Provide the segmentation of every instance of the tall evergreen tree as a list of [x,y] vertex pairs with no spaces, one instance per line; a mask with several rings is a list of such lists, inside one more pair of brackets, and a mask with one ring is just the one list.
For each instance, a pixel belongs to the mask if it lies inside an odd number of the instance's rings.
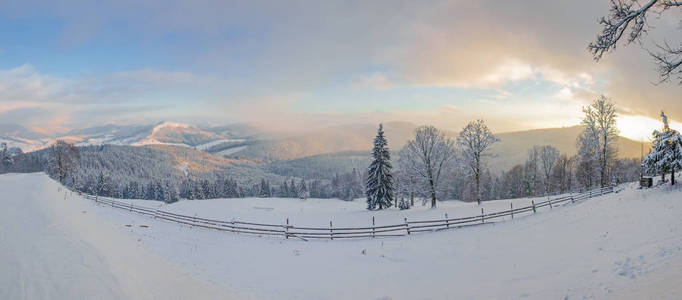
[[643,162],[644,165],[649,172],[660,172],[664,180],[664,172],[671,172],[671,185],[675,185],[675,171],[682,169],[682,137],[679,132],[670,128],[668,123],[667,116],[661,111],[661,116],[663,119],[664,127],[662,131],[654,130],[653,135],[654,139],[652,152],[647,155]]
[[374,141],[374,147],[372,153],[373,159],[368,169],[368,177],[366,183],[366,192],[368,208],[370,210],[389,208],[392,204],[394,195],[393,182],[393,178],[391,172],[392,166],[390,162],[390,154],[384,134],[382,124],[380,124],[377,135]]

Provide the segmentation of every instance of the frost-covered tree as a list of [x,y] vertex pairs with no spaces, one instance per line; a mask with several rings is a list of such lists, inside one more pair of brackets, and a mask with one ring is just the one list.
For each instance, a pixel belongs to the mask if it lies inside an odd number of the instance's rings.
[[579,182],[583,187],[590,188],[595,184],[599,167],[599,154],[598,147],[599,149],[597,138],[593,130],[584,130],[577,138],[578,149],[576,169],[576,176]]
[[80,158],[80,153],[78,148],[74,145],[61,140],[58,140],[55,144],[50,147],[48,163],[47,169],[48,173],[58,180],[59,182],[64,183],[67,176],[71,176],[77,165]]
[[651,152],[644,158],[643,164],[649,172],[660,172],[664,180],[664,174],[669,171],[671,174],[671,185],[675,185],[675,171],[682,169],[682,137],[679,132],[670,128],[668,122],[667,116],[661,111],[661,116],[663,120],[664,126],[662,131],[654,130],[653,135],[654,139]]
[[563,192],[571,190],[573,182],[572,178],[573,174],[573,164],[574,160],[566,155],[562,153],[557,160],[555,165],[552,170],[551,179],[551,190],[563,193]]
[[542,168],[544,175],[545,194],[549,194],[551,186],[550,177],[552,174],[552,170],[556,163],[559,158],[559,151],[554,147],[550,145],[546,145],[541,147],[540,155],[540,159],[542,164]]
[[492,133],[482,119],[479,119],[468,123],[458,135],[457,142],[461,150],[463,159],[473,174],[475,185],[475,198],[479,205],[481,204],[480,189],[480,180],[482,168],[484,163],[483,159],[487,156],[491,156],[491,154],[487,152],[492,144],[499,141]]
[[589,106],[583,108],[584,116],[582,123],[584,130],[578,139],[579,149],[590,155],[596,152],[597,157],[599,164],[600,183],[602,187],[608,185],[608,170],[609,164],[615,158],[617,151],[615,144],[618,137],[618,130],[616,126],[616,117],[617,117],[615,105],[610,99],[602,95]]
[[502,188],[501,197],[509,199],[514,198],[518,198],[522,197],[527,196],[525,182],[524,165],[519,164],[515,166],[511,169],[503,174],[502,183]]
[[432,208],[436,208],[436,196],[441,178],[441,175],[449,162],[455,158],[455,154],[454,141],[446,136],[439,130],[432,126],[423,126],[416,129],[414,139],[408,141],[404,148],[401,152],[401,156],[404,155],[406,160],[406,168],[423,179],[426,183],[430,195]]
[[407,151],[404,147],[399,153],[398,166],[399,170],[396,177],[396,192],[400,199],[406,203],[402,209],[406,209],[410,207],[414,206],[414,199],[425,185],[422,177],[413,170],[410,166],[412,162],[409,157],[409,154],[405,153]]
[[261,179],[259,195],[259,197],[263,198],[267,198],[271,196],[271,193],[269,184],[265,179]]
[[110,185],[111,185],[109,176],[103,173],[105,172],[101,172],[98,176],[96,190],[96,195],[103,196],[109,196],[110,190],[111,189]]
[[368,168],[366,185],[367,209],[371,210],[389,208],[393,202],[394,196],[394,191],[392,169],[392,165],[390,161],[390,153],[384,133],[382,124],[380,124],[374,142],[374,146],[372,152],[372,160]]
[[6,167],[11,164],[11,158],[9,154],[7,145],[5,142],[1,142],[3,143],[0,143],[0,164],[5,167]]
[[298,197],[302,199],[306,199],[310,196],[309,191],[307,187],[306,183],[304,179],[302,179],[298,187]]
[[[682,1],[676,0],[647,0],[645,4],[635,0],[611,0],[610,14],[606,17],[602,17],[599,22],[602,26],[602,30],[597,37],[596,41],[589,44],[588,49],[597,61],[607,52],[615,49],[621,38],[626,38],[625,45],[635,42],[642,45],[641,40],[642,35],[649,31],[651,28],[647,22],[647,16],[653,14],[658,16],[671,9],[677,8],[677,13],[682,6]],[[659,76],[661,82],[669,81],[671,76],[676,76],[680,80],[679,84],[682,84],[682,49],[682,45],[672,46],[665,42],[661,44],[654,42],[658,50],[647,50],[653,58],[658,66]]]
[[539,160],[541,148],[537,145],[528,150],[528,156],[526,161],[524,165],[523,174],[524,174],[523,178],[526,196],[534,196],[538,194],[539,184],[538,184],[540,175],[539,170]]

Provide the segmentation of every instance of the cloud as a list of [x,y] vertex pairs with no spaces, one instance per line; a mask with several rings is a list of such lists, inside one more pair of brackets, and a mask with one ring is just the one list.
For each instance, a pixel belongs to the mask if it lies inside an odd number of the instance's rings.
[[66,130],[67,126],[85,126],[105,122],[114,122],[135,119],[141,121],[153,121],[165,118],[162,112],[188,111],[187,107],[172,104],[179,101],[182,103],[183,98],[171,94],[181,94],[191,90],[193,95],[192,100],[197,101],[200,96],[195,90],[203,89],[203,96],[210,95],[217,85],[210,77],[199,77],[189,72],[164,71],[149,69],[65,78],[58,77],[40,72],[30,65],[26,64],[13,68],[0,71],[0,123],[19,124],[43,133],[53,133]]
[[[657,77],[651,59],[636,45],[621,47],[596,64],[585,49],[600,29],[597,20],[608,13],[608,1],[579,0],[573,1],[432,1],[427,4],[415,1],[336,2],[332,1],[242,2],[216,1],[101,1],[94,5],[71,2],[26,1],[3,8],[4,15],[32,18],[54,18],[66,25],[59,29],[59,44],[68,51],[86,45],[124,45],[132,48],[134,53],[153,53],[162,63],[131,61],[138,68],[64,78],[39,73],[29,65],[0,72],[0,103],[21,101],[75,105],[75,111],[88,111],[94,103],[111,110],[116,105],[128,107],[168,104],[163,108],[138,114],[200,119],[252,121],[284,126],[309,120],[308,126],[333,115],[336,122],[371,120],[377,115],[418,120],[430,118],[454,118],[441,112],[443,103],[435,104],[420,110],[399,107],[378,113],[373,110],[340,114],[329,111],[307,112],[294,105],[302,96],[345,83],[359,102],[388,106],[393,100],[375,98],[377,92],[437,90],[455,87],[459,91],[482,90],[491,92],[491,98],[462,96],[453,101],[464,118],[479,116],[494,118],[501,128],[577,123],[576,114],[565,110],[577,109],[601,93],[613,98],[623,111],[654,117],[664,108],[673,118],[682,119],[682,104],[679,85],[651,85]],[[680,36],[678,25],[666,16],[649,20],[655,28],[648,37],[655,39]],[[119,112],[121,117],[134,118],[135,112]],[[328,101],[343,101],[320,97],[321,108]],[[673,20],[679,20],[679,12],[670,12]],[[484,100],[495,106],[482,108]]]
[[383,90],[389,89],[392,85],[392,84],[387,75],[381,72],[375,72],[369,75],[363,75],[358,77],[353,81],[353,85],[357,87],[366,87],[374,89]]
[[37,102],[44,101],[57,94],[61,91],[65,81],[49,76],[38,73],[31,65],[24,64],[15,68],[4,70],[0,70],[0,102],[6,102],[29,101]]
[[63,132],[67,130],[63,125],[68,119],[68,112],[55,107],[49,109],[44,107],[23,107],[0,112],[0,122],[7,124],[20,124],[42,134],[51,134],[57,132]]

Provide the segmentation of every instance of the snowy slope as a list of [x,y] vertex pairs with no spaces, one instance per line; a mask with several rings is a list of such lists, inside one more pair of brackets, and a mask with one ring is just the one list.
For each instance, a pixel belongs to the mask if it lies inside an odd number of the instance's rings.
[[84,202],[71,200],[58,191],[59,186],[43,174],[8,174],[0,176],[0,190],[4,192],[0,200],[0,264],[3,270],[0,274],[0,299],[173,299],[206,298],[248,298],[246,294],[239,294],[196,279],[143,248],[140,240],[118,228],[119,224],[102,221]]
[[[558,299],[592,298],[596,299],[653,298],[679,299],[682,292],[682,191],[666,187],[654,190],[637,190],[629,187],[623,191],[500,223],[396,238],[304,242],[299,240],[250,236],[193,228],[156,220],[105,206],[98,206],[89,200],[56,192],[56,185],[42,174],[0,175],[0,190],[11,189],[18,200],[11,203],[12,211],[1,211],[0,241],[17,240],[21,227],[6,227],[34,214],[40,215],[47,232],[57,231],[48,224],[69,224],[68,237],[78,241],[99,231],[125,246],[139,240],[128,255],[149,257],[180,269],[195,280],[183,286],[163,285],[170,292],[209,282],[229,290],[270,299]],[[276,219],[298,212],[297,220],[308,222],[324,219],[365,221],[372,213],[360,210],[360,203],[311,201],[298,205],[291,199],[240,199],[240,201],[184,201],[163,208],[189,214],[211,214],[225,218],[239,215],[253,218]],[[25,258],[22,249],[33,245],[20,243],[1,244],[0,259],[3,265],[15,265],[27,275],[22,279],[0,277],[2,284],[28,281],[23,286],[37,286],[39,282],[56,286],[67,283],[59,278],[38,276],[43,270],[36,265],[16,263],[16,257]],[[458,213],[476,209],[475,204],[451,202],[436,210],[418,209],[408,212],[409,217],[426,217],[430,214]],[[55,257],[76,264],[78,260],[63,252],[88,252],[89,248],[77,248],[57,252]],[[86,258],[85,263],[93,273],[118,274]],[[401,217],[400,210],[376,213],[377,219]],[[26,231],[25,237],[42,236],[38,229]],[[112,291],[131,290],[112,283],[108,288]],[[506,207],[508,203],[494,201],[485,204]],[[28,249],[30,256],[38,256],[36,250]],[[19,203],[27,201],[31,204],[20,208]],[[94,250],[107,252],[93,245]],[[128,271],[138,266],[127,266]]]
[[48,146],[59,139],[69,141],[81,146],[111,144],[116,145],[129,145],[138,146],[162,144],[189,147],[195,147],[201,151],[217,145],[227,143],[243,142],[245,139],[234,137],[228,128],[201,128],[194,125],[172,122],[163,122],[150,125],[108,125],[74,130],[52,136],[41,135],[17,125],[0,125],[0,142],[6,142],[11,147],[19,147],[25,152],[38,150]]

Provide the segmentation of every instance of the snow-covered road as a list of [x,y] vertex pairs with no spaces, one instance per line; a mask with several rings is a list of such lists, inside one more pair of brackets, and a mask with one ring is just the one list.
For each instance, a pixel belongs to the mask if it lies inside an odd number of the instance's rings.
[[134,237],[123,232],[89,209],[89,203],[66,198],[63,193],[57,193],[58,185],[43,174],[7,174],[0,177],[0,299],[187,299],[210,298],[242,298],[246,295],[237,295],[215,285],[194,279],[183,270],[177,268],[146,250]]
[[[169,295],[173,298],[211,299],[256,297],[270,299],[631,299],[681,299],[682,293],[682,189],[637,190],[630,188],[620,192],[501,223],[395,238],[304,242],[299,240],[250,236],[200,229],[152,219],[122,210],[96,204],[86,199],[57,192],[58,185],[42,174],[0,175],[0,190],[4,191],[0,216],[0,264],[7,267],[0,274],[0,298],[161,298]],[[192,203],[183,203],[177,210],[190,214],[195,212]],[[330,212],[332,218],[343,217],[349,211]],[[212,203],[211,208],[219,214],[220,204]]]

